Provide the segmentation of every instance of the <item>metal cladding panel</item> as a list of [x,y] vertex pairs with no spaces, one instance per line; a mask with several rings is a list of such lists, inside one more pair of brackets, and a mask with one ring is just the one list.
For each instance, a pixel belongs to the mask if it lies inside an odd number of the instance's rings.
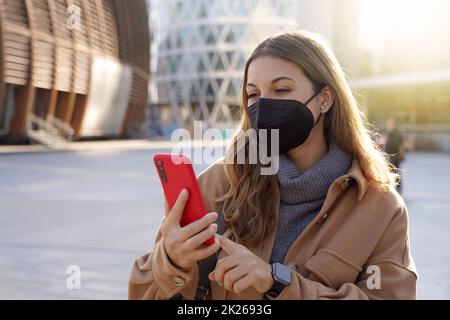
[[86,112],[80,133],[85,136],[104,136],[102,135],[113,136],[120,135],[123,121],[127,110],[129,96],[132,80],[132,75],[131,68],[112,59],[100,57],[94,57],[91,73],[91,84],[90,93],[87,105]]

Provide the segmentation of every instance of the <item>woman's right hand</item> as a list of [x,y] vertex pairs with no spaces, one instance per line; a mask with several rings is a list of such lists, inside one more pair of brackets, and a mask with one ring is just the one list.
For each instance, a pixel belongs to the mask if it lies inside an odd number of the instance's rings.
[[188,191],[184,188],[180,193],[175,204],[170,211],[168,207],[167,202],[165,202],[165,218],[161,226],[160,230],[162,234],[163,244],[167,254],[174,265],[183,269],[189,269],[198,261],[206,258],[218,251],[220,247],[220,243],[216,238],[214,244],[207,246],[203,245],[204,242],[214,235],[217,230],[217,224],[213,223],[219,215],[215,212],[210,212],[200,219],[189,224],[183,227],[179,226],[182,217],[183,211],[188,198]]

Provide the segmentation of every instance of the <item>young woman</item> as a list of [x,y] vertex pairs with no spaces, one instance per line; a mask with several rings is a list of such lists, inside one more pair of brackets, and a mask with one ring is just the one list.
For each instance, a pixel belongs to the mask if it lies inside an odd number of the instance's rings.
[[[269,37],[258,46],[247,61],[243,79],[241,131],[237,133],[225,158],[208,167],[198,178],[203,196],[210,213],[200,220],[181,229],[179,223],[182,210],[188,196],[186,192],[181,193],[177,203],[161,224],[153,251],[135,260],[129,284],[129,299],[168,299],[174,297],[194,299],[201,274],[198,263],[217,252],[217,261],[209,275],[210,285],[206,299],[415,299],[417,275],[409,246],[407,209],[402,199],[395,191],[396,176],[390,168],[384,154],[378,150],[370,137],[344,74],[334,55],[320,36],[304,32],[289,32]],[[279,129],[279,171],[273,175],[261,175],[261,164],[238,164],[236,159],[239,148],[235,147],[245,131],[251,129]],[[223,236],[216,235],[216,244],[205,248],[201,244],[217,231],[217,217],[222,218],[225,231]]]

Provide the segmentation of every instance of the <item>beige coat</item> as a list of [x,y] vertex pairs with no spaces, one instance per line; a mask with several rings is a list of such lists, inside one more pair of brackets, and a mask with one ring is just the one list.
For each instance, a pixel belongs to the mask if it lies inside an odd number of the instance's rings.
[[[407,209],[401,197],[394,191],[381,191],[363,175],[358,163],[355,159],[351,168],[347,174],[335,180],[329,188],[324,204],[318,214],[291,246],[283,262],[292,268],[292,283],[283,290],[277,299],[415,299],[417,275],[414,263],[410,253],[408,233],[408,218]],[[179,270],[171,264],[163,247],[159,231],[152,251],[136,259],[133,266],[129,282],[129,299],[167,299],[180,292],[185,299],[192,299],[195,293],[198,276],[197,264],[189,271]],[[198,180],[208,211],[216,211],[212,200],[217,196],[224,194],[227,187],[227,179],[224,172],[222,159],[209,167],[199,175]],[[213,281],[208,299],[262,299],[263,295],[251,287],[239,294],[226,290]],[[277,228],[258,245],[247,248],[264,260],[268,262],[271,254]],[[381,281],[379,287],[374,279],[378,274]],[[224,251],[219,251],[219,259],[225,255]],[[336,201],[342,192],[346,192],[340,200]]]

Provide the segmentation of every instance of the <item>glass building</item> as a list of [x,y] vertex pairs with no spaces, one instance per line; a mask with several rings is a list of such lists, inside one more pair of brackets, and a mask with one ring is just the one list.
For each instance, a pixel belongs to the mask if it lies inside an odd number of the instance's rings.
[[155,0],[152,4],[152,29],[155,35],[154,42],[151,91],[153,116],[156,123],[172,123],[174,127],[187,126],[195,120],[203,120],[208,125],[218,127],[222,124],[230,124],[234,118],[246,59],[259,42],[269,35],[278,32],[297,28],[298,0]]

